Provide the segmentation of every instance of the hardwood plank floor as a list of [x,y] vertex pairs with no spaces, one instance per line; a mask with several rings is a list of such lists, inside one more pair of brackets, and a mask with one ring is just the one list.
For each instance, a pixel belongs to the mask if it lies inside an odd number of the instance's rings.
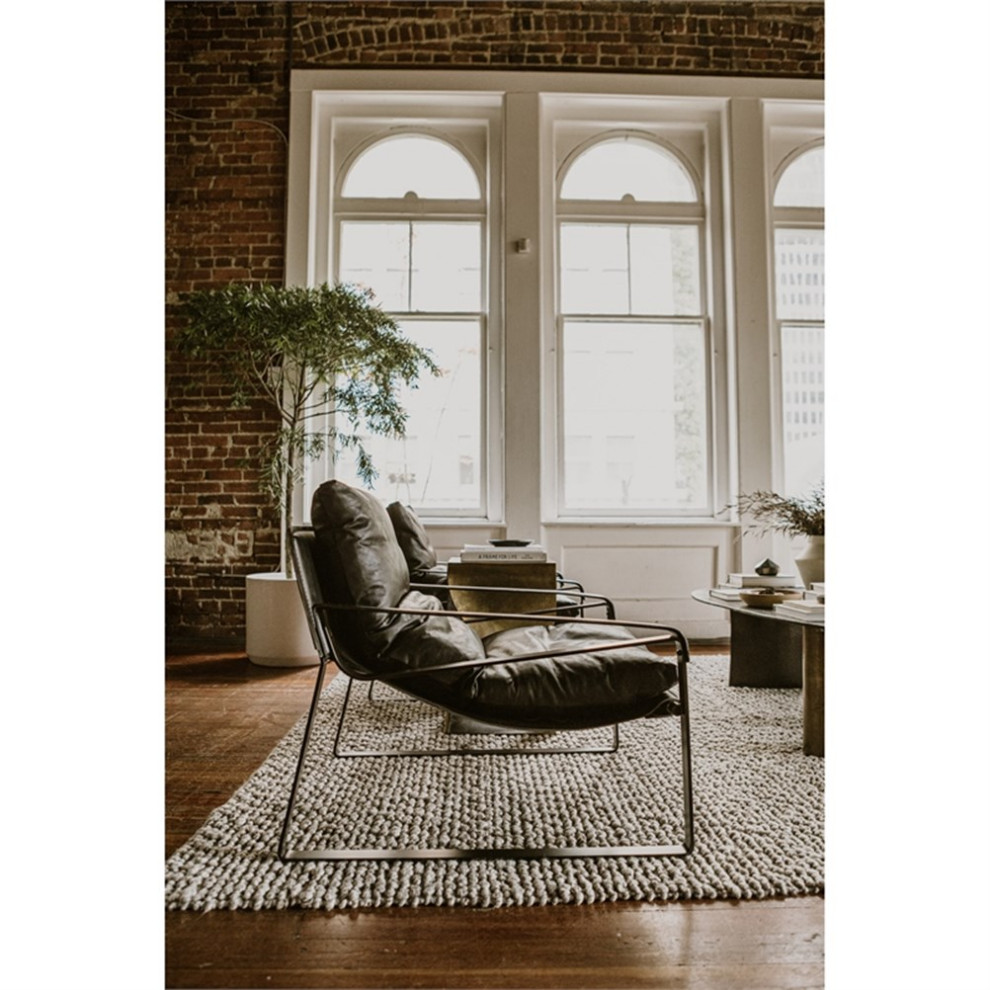
[[[456,909],[398,909],[357,911],[165,912],[166,987],[541,988],[683,988],[687,990],[807,990],[824,987],[824,898],[807,897],[751,902],[632,903],[488,910]],[[166,857],[176,850],[261,762],[308,707],[315,669],[280,670],[255,667],[240,653],[168,657],[166,661]],[[724,653],[725,647],[696,646],[694,653]]]

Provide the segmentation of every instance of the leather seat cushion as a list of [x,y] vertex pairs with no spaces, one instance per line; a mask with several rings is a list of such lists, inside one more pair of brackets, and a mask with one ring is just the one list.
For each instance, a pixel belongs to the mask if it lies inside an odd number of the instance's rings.
[[[402,680],[405,686],[420,696],[468,717],[512,728],[554,730],[589,728],[647,716],[667,714],[677,711],[677,666],[671,659],[658,657],[644,647],[626,647],[562,657],[543,658],[472,669],[457,678],[436,674]],[[483,641],[489,659],[628,639],[632,635],[621,627],[572,623],[558,625],[519,627],[499,632]]]
[[[677,666],[673,660],[659,657],[640,645],[575,655],[531,660],[476,671],[471,689],[476,717],[499,724],[548,729],[590,727],[667,712],[676,698]],[[624,627],[579,623],[565,623],[552,626],[532,626],[505,630],[485,639],[486,654],[489,658],[619,641],[633,637]]]

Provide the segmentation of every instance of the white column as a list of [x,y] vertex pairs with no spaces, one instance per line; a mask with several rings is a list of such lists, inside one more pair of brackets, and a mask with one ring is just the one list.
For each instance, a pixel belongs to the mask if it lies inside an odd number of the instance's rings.
[[540,102],[538,93],[507,93],[505,99],[504,247],[505,255],[505,349],[505,389],[503,449],[505,453],[505,518],[509,537],[540,538],[541,418],[541,286],[544,231],[540,195],[542,140],[533,140],[540,132]]
[[[773,361],[771,314],[771,267],[765,162],[766,150],[761,99],[739,98],[731,100],[729,118],[731,158],[730,164],[732,241],[737,246],[732,255],[733,305],[735,321],[735,373],[738,440],[738,491],[773,490]],[[772,552],[772,539],[743,535],[738,565],[747,570]],[[754,247],[750,250],[739,250],[741,245]]]

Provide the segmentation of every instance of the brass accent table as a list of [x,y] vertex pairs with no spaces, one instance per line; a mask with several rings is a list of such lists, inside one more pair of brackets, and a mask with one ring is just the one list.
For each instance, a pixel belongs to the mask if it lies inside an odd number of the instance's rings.
[[741,603],[712,597],[707,589],[692,591],[692,600],[726,609],[730,612],[730,686],[803,687],[803,750],[806,755],[824,756],[824,702],[825,618],[795,616],[777,612],[776,607],[768,609],[752,608]]
[[[447,564],[447,581],[452,602],[459,611],[510,612],[520,613],[555,609],[556,563],[541,561],[462,561],[453,557]],[[472,624],[479,636],[484,637],[502,629],[527,623],[511,620],[492,620]],[[515,593],[507,589],[547,589],[547,595],[522,594]]]

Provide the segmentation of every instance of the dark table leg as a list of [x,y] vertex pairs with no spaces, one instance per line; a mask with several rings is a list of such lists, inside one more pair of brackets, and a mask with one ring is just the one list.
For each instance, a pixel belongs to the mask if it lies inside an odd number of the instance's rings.
[[805,755],[824,756],[824,731],[825,632],[823,627],[804,626],[803,631],[803,675],[804,679],[803,694],[803,747]]
[[770,687],[802,687],[802,638],[800,625],[747,614],[733,609],[730,613],[730,661],[729,686]]

